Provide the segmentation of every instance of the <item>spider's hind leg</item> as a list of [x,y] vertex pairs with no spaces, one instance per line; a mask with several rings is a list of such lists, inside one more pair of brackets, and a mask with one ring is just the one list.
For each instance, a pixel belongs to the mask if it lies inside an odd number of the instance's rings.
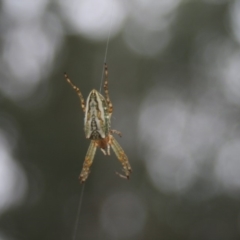
[[93,161],[96,151],[97,146],[95,142],[95,141],[92,140],[89,147],[84,161],[82,170],[79,176],[80,183],[84,183],[88,177],[88,176],[90,173],[90,166],[92,165]]
[[124,151],[117,141],[116,140],[111,134],[110,137],[110,144],[118,159],[121,163],[123,167],[123,170],[125,174],[125,176],[118,173],[116,174],[123,178],[128,179],[129,179],[130,175],[132,171],[130,164],[128,160],[128,158],[124,152]]

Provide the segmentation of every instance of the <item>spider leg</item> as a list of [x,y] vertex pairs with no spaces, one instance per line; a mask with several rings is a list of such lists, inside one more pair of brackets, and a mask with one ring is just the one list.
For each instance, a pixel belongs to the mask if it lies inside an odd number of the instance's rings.
[[104,153],[102,154],[107,155],[106,151],[104,150],[106,149],[101,148],[99,149]]
[[123,167],[123,170],[126,176],[120,175],[122,174],[116,173],[121,177],[122,177],[126,179],[129,179],[131,172],[132,172],[130,164],[128,160],[128,158],[124,152],[124,151],[117,141],[116,140],[112,135],[109,136],[110,140],[110,144],[118,159],[121,163]]
[[110,132],[111,134],[115,133],[116,134],[120,137],[122,137],[122,136],[121,132],[117,130],[111,129]]
[[117,175],[122,178],[124,179],[128,179],[130,178],[117,172],[115,172],[116,174]]
[[112,114],[113,110],[113,106],[109,96],[108,87],[108,68],[106,63],[105,62],[104,69],[105,80],[104,83],[104,88],[106,99],[108,106],[108,111],[110,115]]
[[103,153],[105,155],[110,155],[110,145],[108,144],[106,148],[107,149],[104,149],[100,147],[100,149]]
[[107,148],[107,152],[110,157],[110,145],[108,143]]
[[88,176],[90,172],[90,166],[92,165],[93,161],[96,151],[97,146],[95,142],[95,141],[92,140],[89,147],[84,161],[82,170],[79,176],[80,183],[84,183],[88,177]]
[[83,112],[85,112],[85,102],[83,97],[79,88],[74,85],[66,73],[64,73],[64,76],[66,80],[76,92],[78,95],[80,99],[81,105]]

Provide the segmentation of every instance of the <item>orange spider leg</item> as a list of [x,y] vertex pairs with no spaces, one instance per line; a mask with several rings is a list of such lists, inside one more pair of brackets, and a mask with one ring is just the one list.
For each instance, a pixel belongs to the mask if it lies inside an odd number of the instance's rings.
[[78,95],[79,96],[81,105],[83,112],[85,112],[85,104],[84,99],[79,88],[74,85],[66,73],[64,73],[64,76],[66,80],[76,92]]
[[105,79],[104,84],[104,88],[106,99],[106,103],[107,101],[109,115],[111,116],[111,115],[113,111],[113,106],[109,96],[108,87],[108,68],[106,63],[105,62],[104,69]]
[[113,133],[118,135],[119,137],[123,137],[122,136],[121,132],[117,130],[112,129],[111,128],[110,133],[114,134]]
[[90,166],[92,165],[94,157],[96,152],[97,146],[96,142],[93,140],[92,139],[89,147],[84,161],[82,170],[79,176],[80,183],[84,183],[88,177],[89,173],[90,173]]
[[111,134],[109,137],[109,144],[110,144],[118,159],[121,163],[123,167],[123,170],[126,176],[119,174],[121,173],[115,173],[118,175],[123,178],[128,179],[129,179],[130,175],[132,171],[130,164],[128,160],[128,158],[124,152],[124,151],[117,141],[116,140]]

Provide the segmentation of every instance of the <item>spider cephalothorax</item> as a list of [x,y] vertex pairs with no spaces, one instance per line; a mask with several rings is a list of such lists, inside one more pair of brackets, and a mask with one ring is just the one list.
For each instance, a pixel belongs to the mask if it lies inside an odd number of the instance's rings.
[[92,164],[97,147],[99,147],[105,155],[110,155],[110,148],[111,146],[120,162],[122,163],[123,169],[125,176],[118,173],[119,176],[129,179],[131,171],[131,167],[129,163],[128,159],[122,148],[115,139],[112,134],[115,133],[121,136],[120,132],[116,130],[111,130],[111,116],[113,111],[113,107],[109,97],[108,90],[108,71],[106,63],[105,65],[104,72],[105,78],[104,85],[105,97],[100,93],[94,89],[90,92],[85,105],[84,99],[81,93],[79,88],[74,85],[65,73],[65,78],[67,81],[77,93],[80,99],[82,109],[85,114],[84,123],[84,129],[86,138],[91,140],[91,142],[84,161],[82,170],[80,174],[79,179],[81,183],[85,182],[90,172],[90,167]]

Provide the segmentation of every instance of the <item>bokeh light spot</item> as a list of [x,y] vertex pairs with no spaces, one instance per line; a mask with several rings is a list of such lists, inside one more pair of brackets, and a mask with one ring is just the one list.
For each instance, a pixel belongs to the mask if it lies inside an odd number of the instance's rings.
[[[3,43],[2,66],[4,70],[2,69],[1,83],[0,87],[6,96],[18,101],[26,99],[35,91],[41,81],[50,73],[54,57],[62,41],[62,30],[58,20],[53,14],[47,14],[44,20],[49,24],[45,28],[41,22],[35,21],[23,24],[18,24],[8,29],[6,33],[3,37]],[[35,101],[33,99],[31,103],[32,105]]]
[[240,153],[240,140],[238,139],[236,140],[227,142],[219,151],[219,155],[215,165],[215,174],[218,181],[223,185],[226,190],[235,191],[240,189],[240,163],[239,159]]
[[115,35],[120,30],[124,20],[125,21],[126,13],[120,1],[112,0],[84,0],[80,1],[70,0],[71,1],[59,0],[59,4],[61,11],[66,18],[72,28],[72,30],[85,36],[93,40],[99,40],[106,39],[108,35],[111,25],[111,35]]
[[143,104],[139,119],[139,138],[141,142],[140,149],[140,154],[144,157],[149,176],[155,186],[162,191],[171,192],[183,192],[192,186],[199,175],[205,175],[204,171],[201,174],[201,167],[208,159],[208,155],[215,154],[215,150],[223,144],[224,134],[226,133],[227,125],[224,118],[217,117],[222,113],[215,108],[215,111],[211,110],[214,106],[200,104],[193,108],[181,100],[179,96],[166,90],[156,88],[151,91]]
[[4,0],[1,2],[3,2],[2,6],[3,8],[3,12],[9,17],[18,21],[24,21],[33,19],[41,16],[43,13],[48,2],[48,0],[33,0],[35,1],[29,0],[20,0],[22,1],[14,0]]
[[233,34],[235,38],[239,43],[240,41],[240,1],[238,0],[234,0],[236,1],[232,1],[232,2],[229,9],[229,18],[232,29]]
[[16,161],[12,156],[10,149],[9,144],[4,136],[4,132],[0,131],[0,213],[4,212],[5,211],[10,207],[12,207],[12,205],[19,204],[23,199],[27,190],[27,180],[25,175],[19,164],[18,165]]

